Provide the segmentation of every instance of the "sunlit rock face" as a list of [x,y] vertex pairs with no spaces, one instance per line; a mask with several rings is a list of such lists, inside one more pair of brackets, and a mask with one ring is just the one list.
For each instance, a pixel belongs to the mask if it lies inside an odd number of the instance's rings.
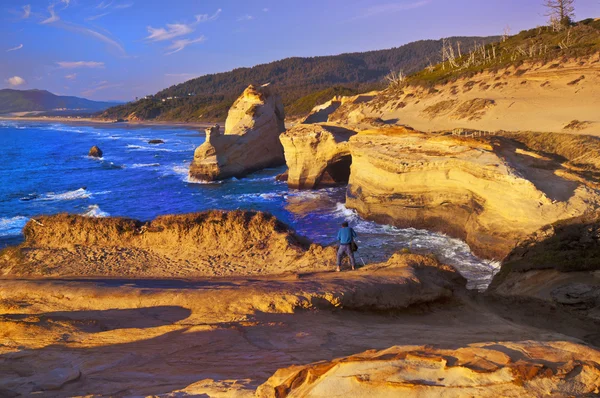
[[279,95],[268,85],[256,87],[251,84],[235,102],[229,111],[225,126],[225,130],[222,134],[219,128],[215,127],[207,130],[207,137],[206,142],[196,149],[189,173],[191,178],[206,181],[220,180],[235,177],[242,177],[252,172],[268,167],[284,165],[283,149],[279,140],[279,136],[285,129],[283,104]]
[[594,211],[600,202],[598,192],[564,168],[559,161],[542,156],[511,140],[500,137],[470,138],[449,135],[421,133],[404,127],[366,131],[352,137],[349,141],[352,163],[347,196],[347,206],[355,209],[365,217],[401,227],[414,227],[440,231],[465,240],[476,253],[487,258],[501,259],[507,255],[517,243],[546,224]]
[[494,397],[589,396],[600,393],[598,382],[600,375],[600,352],[586,346],[565,342],[530,342],[478,343],[455,349],[443,349],[430,346],[399,346],[380,351],[370,351],[331,361],[324,361],[308,365],[294,366],[279,370],[265,383],[258,388],[257,396],[263,398],[288,397],[288,398],[346,396],[401,397]]
[[287,180],[289,188],[300,189],[310,189],[347,183],[349,179],[351,161],[349,143],[349,139],[357,132],[341,127],[318,124],[300,124],[290,129],[280,136],[280,140],[284,147],[288,173]]

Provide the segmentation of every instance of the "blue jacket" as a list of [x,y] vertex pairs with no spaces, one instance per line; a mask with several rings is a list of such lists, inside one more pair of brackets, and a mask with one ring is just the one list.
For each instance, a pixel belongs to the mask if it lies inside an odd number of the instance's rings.
[[357,238],[357,234],[356,233],[353,229],[349,227],[344,227],[346,228],[341,228],[338,232],[337,239],[340,244],[345,245],[346,245],[351,243],[353,239]]

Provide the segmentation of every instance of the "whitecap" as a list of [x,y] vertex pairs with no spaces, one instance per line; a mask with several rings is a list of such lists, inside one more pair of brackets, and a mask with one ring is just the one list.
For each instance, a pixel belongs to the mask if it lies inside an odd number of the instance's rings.
[[133,168],[140,168],[155,167],[159,167],[160,165],[160,163],[156,163],[140,164],[136,163],[131,166]]
[[24,227],[29,219],[23,216],[18,216],[10,218],[0,218],[0,236],[17,236],[21,234]]
[[88,207],[88,211],[83,214],[83,216],[87,217],[98,218],[109,217],[110,215],[109,213],[102,211],[98,205],[92,205]]
[[49,201],[71,200],[82,199],[86,199],[91,197],[92,193],[88,191],[84,188],[81,188],[76,190],[62,193],[53,193],[53,192],[45,194],[38,198],[38,200]]
[[128,144],[126,147],[131,150],[138,151],[144,151],[165,152],[189,152],[189,150],[177,150],[159,147],[160,146],[145,146],[132,144]]

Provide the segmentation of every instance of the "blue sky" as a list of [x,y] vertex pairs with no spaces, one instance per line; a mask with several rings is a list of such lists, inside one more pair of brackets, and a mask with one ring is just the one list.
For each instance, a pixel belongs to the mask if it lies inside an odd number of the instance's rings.
[[[200,75],[254,65],[292,56],[311,56],[390,48],[416,40],[461,35],[499,35],[507,25],[513,33],[546,23],[541,0],[249,0],[2,0],[0,6],[0,88],[45,89],[58,94],[82,96],[99,100],[128,100],[148,94]],[[577,0],[577,19],[600,16],[600,0]]]

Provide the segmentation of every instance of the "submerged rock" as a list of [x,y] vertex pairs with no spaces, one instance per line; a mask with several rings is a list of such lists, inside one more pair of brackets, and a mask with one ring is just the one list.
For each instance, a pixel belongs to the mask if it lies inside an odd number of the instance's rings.
[[226,121],[224,134],[220,130],[218,125],[207,130],[206,142],[196,149],[193,160],[190,166],[189,174],[191,178],[207,181],[221,180],[233,177],[241,177],[258,170],[269,167],[284,165],[283,149],[279,140],[279,136],[285,129],[283,104],[281,99],[268,84],[258,87],[250,85],[236,101],[230,110]]
[[431,346],[398,346],[380,351],[373,350],[343,358],[280,369],[265,383],[258,388],[256,395],[261,398],[290,397],[329,397],[333,396],[390,397],[435,397],[439,396],[456,397],[538,397],[550,395],[559,397],[576,396],[590,396],[600,393],[600,389],[597,382],[600,377],[600,352],[589,347],[568,342],[529,342],[499,343],[495,342],[471,344],[461,348],[447,349]]
[[103,157],[103,151],[97,146],[93,146],[90,150],[88,154],[89,158],[90,157],[100,158]]
[[164,141],[160,139],[152,139],[147,142],[150,144],[164,144]]

